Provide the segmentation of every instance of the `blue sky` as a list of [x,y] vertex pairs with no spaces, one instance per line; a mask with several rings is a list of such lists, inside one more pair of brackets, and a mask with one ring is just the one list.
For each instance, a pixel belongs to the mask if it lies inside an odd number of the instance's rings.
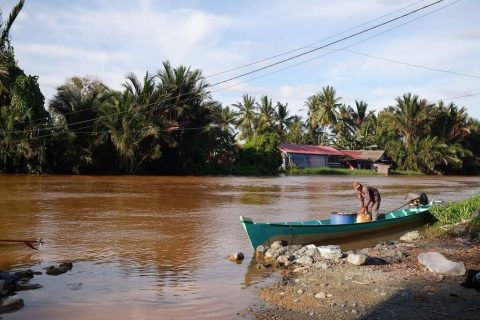
[[[29,74],[38,75],[42,91],[48,100],[53,96],[57,87],[73,76],[94,76],[113,88],[119,89],[129,71],[141,78],[147,71],[156,72],[161,66],[162,61],[169,60],[173,66],[185,65],[200,69],[207,76],[303,47],[318,47],[431,3],[435,1],[365,0],[317,0],[289,1],[275,0],[253,1],[160,1],[93,0],[81,1],[26,0],[25,6],[11,31],[14,48],[21,67]],[[288,103],[291,114],[306,115],[305,100],[328,85],[334,86],[343,103],[354,105],[355,100],[367,101],[370,110],[378,110],[395,103],[394,99],[408,91],[432,101],[468,95],[476,95],[452,100],[459,106],[465,106],[471,116],[480,119],[480,11],[480,0],[445,0],[435,6],[383,27],[264,71],[211,88],[213,98],[227,106],[240,100],[243,93],[248,93],[258,99],[265,94],[275,101]],[[209,83],[215,83],[280,60],[276,58],[250,67],[208,78]],[[5,18],[17,1],[7,0],[0,5]],[[413,67],[400,62],[466,74],[471,77]],[[385,61],[378,58],[387,58],[398,62]]]

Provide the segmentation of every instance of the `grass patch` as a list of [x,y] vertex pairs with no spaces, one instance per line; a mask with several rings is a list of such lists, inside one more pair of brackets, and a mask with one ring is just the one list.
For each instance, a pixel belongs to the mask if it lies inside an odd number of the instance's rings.
[[[474,211],[480,208],[480,194],[471,198],[464,200],[448,203],[441,204],[433,206],[431,212],[437,221],[436,225],[445,225],[458,223],[464,220],[470,220]],[[472,223],[479,223],[476,218]]]
[[319,167],[317,168],[306,168],[302,169],[296,168],[291,168],[287,169],[285,173],[288,175],[351,175],[355,176],[356,175],[360,176],[371,175],[378,175],[374,170],[348,169],[339,168],[323,167]]
[[424,173],[417,171],[405,171],[395,170],[391,170],[390,173],[392,175],[410,176],[418,176],[425,175]]

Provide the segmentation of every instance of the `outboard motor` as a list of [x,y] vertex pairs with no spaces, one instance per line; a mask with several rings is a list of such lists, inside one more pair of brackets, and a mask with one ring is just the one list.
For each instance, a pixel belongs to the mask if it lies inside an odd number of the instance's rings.
[[419,199],[419,204],[423,205],[427,205],[429,202],[428,198],[426,194],[427,193],[421,193]]

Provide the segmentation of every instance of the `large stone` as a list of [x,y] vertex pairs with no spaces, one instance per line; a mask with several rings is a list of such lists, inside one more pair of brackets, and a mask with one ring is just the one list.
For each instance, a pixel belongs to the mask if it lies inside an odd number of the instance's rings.
[[316,294],[315,295],[314,297],[318,299],[325,299],[327,296],[328,295],[324,292],[320,292]]
[[317,248],[321,255],[324,259],[335,260],[336,260],[340,259],[343,255],[340,246],[336,245],[331,245],[327,246],[323,246],[317,247]]
[[295,260],[296,263],[303,266],[311,266],[313,263],[313,259],[311,257],[307,256],[301,256]]
[[401,237],[400,240],[406,242],[413,242],[421,238],[421,234],[417,231],[410,231],[412,232],[408,232]]
[[454,262],[447,259],[441,254],[437,252],[425,252],[427,253],[422,253],[418,256],[418,260],[422,265],[426,266],[429,271],[437,273],[455,276],[461,276],[465,274],[466,270],[465,266],[463,262]]
[[24,304],[24,303],[23,299],[11,298],[10,297],[0,302],[0,314],[7,313],[15,312],[23,308]]
[[366,263],[367,259],[368,256],[364,254],[358,254],[352,253],[348,255],[347,260],[350,263],[358,266],[363,265]]
[[238,252],[236,253],[229,256],[228,255],[228,259],[234,262],[239,262],[243,261],[244,257],[245,258],[243,253],[242,252]]
[[449,230],[449,233],[454,236],[458,237],[462,237],[467,235],[469,230],[468,229],[468,225],[466,224],[455,224],[457,225],[452,225]]
[[272,243],[270,247],[270,249],[275,250],[279,248],[283,247],[283,243],[280,241],[276,241]]

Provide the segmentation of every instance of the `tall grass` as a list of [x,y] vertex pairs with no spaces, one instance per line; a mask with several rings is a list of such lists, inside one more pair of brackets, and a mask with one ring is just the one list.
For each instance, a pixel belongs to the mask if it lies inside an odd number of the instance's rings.
[[431,212],[437,220],[437,225],[443,225],[459,223],[463,220],[472,219],[472,214],[475,210],[480,209],[480,194],[473,197],[468,199],[455,202],[447,203],[433,206]]
[[391,170],[390,173],[392,175],[412,176],[418,176],[425,175],[424,173],[417,171],[409,171]]

